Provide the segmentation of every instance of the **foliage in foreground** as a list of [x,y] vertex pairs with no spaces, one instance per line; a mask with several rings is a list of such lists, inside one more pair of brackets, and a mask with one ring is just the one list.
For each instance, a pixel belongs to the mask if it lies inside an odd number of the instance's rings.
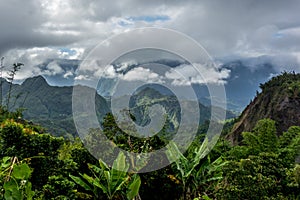
[[34,194],[32,190],[32,185],[29,179],[32,172],[32,170],[26,163],[18,162],[17,158],[15,157],[12,158],[8,157],[4,157],[1,162],[0,169],[0,185],[1,197],[7,199],[18,199],[22,200],[24,199],[31,200]]
[[300,198],[300,183],[296,175],[300,173],[299,166],[295,161],[300,154],[300,127],[293,126],[289,128],[289,130],[279,137],[276,134],[275,122],[269,119],[259,120],[253,132],[244,132],[243,135],[244,139],[243,140],[244,146],[237,146],[228,152],[228,162],[223,169],[224,178],[219,184],[217,194],[218,199],[295,199]]
[[98,200],[103,192],[106,195],[108,199],[123,199],[122,196],[130,200],[134,199],[134,197],[138,195],[139,188],[141,183],[140,177],[136,174],[132,175],[132,174],[127,173],[129,166],[126,162],[125,155],[121,152],[116,159],[113,164],[111,168],[104,162],[100,160],[99,161],[100,168],[95,165],[89,164],[89,167],[93,174],[93,177],[86,174],[80,174],[81,177],[78,177],[70,175],[70,176],[77,184],[81,186],[85,189],[93,192],[94,195]]
[[[173,154],[168,155],[177,158],[176,162],[169,166],[153,172],[137,175],[126,172],[128,168],[125,155],[120,154],[114,162],[114,167],[108,166],[104,161],[94,159],[84,147],[79,139],[65,139],[52,136],[43,132],[41,128],[20,119],[18,114],[11,113],[1,110],[0,144],[1,167],[0,176],[0,199],[7,199],[123,199],[195,199],[295,199],[300,198],[300,167],[299,163],[300,143],[300,127],[292,127],[281,136],[277,136],[274,121],[267,119],[260,121],[252,132],[243,133],[243,145],[231,147],[222,137],[208,155],[204,153],[206,142],[201,136],[197,137],[186,153],[180,153],[175,144],[171,144]],[[107,120],[105,130],[109,136],[120,140],[120,145],[136,152],[148,151],[155,148],[155,140],[161,144],[165,143],[157,138],[147,143],[133,140],[128,145],[128,139],[114,132],[116,124]],[[148,144],[147,149],[141,149],[139,144]]]

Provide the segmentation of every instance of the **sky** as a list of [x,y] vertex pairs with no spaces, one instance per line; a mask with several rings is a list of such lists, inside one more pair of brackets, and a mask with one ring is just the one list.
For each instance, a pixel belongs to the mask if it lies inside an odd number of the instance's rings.
[[[253,66],[257,63],[267,61],[273,64],[278,72],[285,70],[294,70],[300,72],[300,0],[288,0],[284,1],[278,0],[225,0],[208,0],[198,1],[194,0],[180,1],[176,0],[154,1],[129,0],[115,1],[89,0],[30,0],[26,1],[18,0],[5,1],[1,0],[0,13],[0,57],[5,56],[4,65],[8,65],[17,61],[26,64],[17,75],[17,79],[22,79],[36,75],[64,73],[65,78],[69,76],[71,72],[62,70],[55,62],[49,64],[46,70],[36,66],[48,59],[84,59],[88,52],[101,42],[109,37],[137,28],[148,27],[156,27],[172,29],[180,32],[192,38],[203,46],[214,59],[223,62],[233,59],[242,58],[248,60]],[[228,71],[220,70],[211,73],[219,73],[216,79],[221,81],[231,75]],[[134,42],[134,37],[130,42]],[[184,65],[180,69],[184,70]],[[142,73],[140,68],[138,73]]]

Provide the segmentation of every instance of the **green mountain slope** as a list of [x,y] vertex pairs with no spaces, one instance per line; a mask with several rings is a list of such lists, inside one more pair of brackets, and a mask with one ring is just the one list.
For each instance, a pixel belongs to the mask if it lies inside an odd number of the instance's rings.
[[[18,108],[24,108],[23,115],[25,119],[30,120],[46,128],[46,130],[56,135],[64,135],[68,133],[76,136],[76,129],[73,121],[72,112],[72,98],[73,86],[50,86],[42,76],[37,76],[25,80],[21,85],[13,84],[9,106],[9,110],[15,110]],[[160,104],[166,109],[167,116],[171,126],[170,127],[169,131],[174,131],[180,122],[180,107],[175,95],[165,94],[153,88],[145,88],[131,97],[131,101],[129,106],[132,114],[133,114],[138,125],[143,126],[148,124],[150,119],[148,113],[146,112],[151,105]],[[110,112],[110,102],[97,94],[95,100],[97,113],[100,123],[106,113]],[[210,119],[211,114],[210,111],[211,109],[199,103],[200,113],[200,119],[199,123],[201,124]],[[3,105],[6,105],[8,90],[9,92],[9,82],[2,80]],[[192,105],[197,105],[198,102],[190,102],[186,99],[183,103],[183,105],[188,112],[195,113],[195,109]],[[236,116],[231,111],[226,111],[227,118],[232,118]],[[83,90],[92,90],[94,89],[84,86],[75,86],[78,87],[83,87]],[[121,97],[115,102],[118,104],[123,101],[123,97]],[[218,109],[223,112],[222,108],[216,108]]]
[[[38,77],[29,78],[20,85],[14,84],[12,90],[11,98],[9,108],[10,110],[14,110],[18,108],[23,108],[25,109],[23,113],[25,119],[31,120],[35,123],[42,125],[44,127],[50,132],[56,135],[62,135],[66,133],[66,132],[75,135],[76,131],[72,116],[72,95],[73,87],[69,86],[61,87],[54,86],[50,86],[42,76],[36,76]],[[100,114],[100,119],[109,111],[106,100],[102,97],[96,94],[96,105],[101,105]],[[5,82],[3,82],[3,92],[4,106],[6,101],[8,84]],[[92,90],[93,89],[87,87],[84,89],[88,89]],[[84,87],[82,86],[76,86],[79,87]]]
[[262,92],[258,94],[254,99],[245,109],[242,113],[237,122],[234,126],[231,132],[228,137],[233,143],[237,143],[242,140],[241,133],[245,131],[251,131],[255,126],[255,125],[260,119],[267,118],[273,119],[276,122],[277,134],[280,135],[285,131],[292,125],[300,125],[300,74],[290,73],[284,73],[280,75],[275,77],[274,77],[269,81],[265,83],[260,85]]
[[[174,94],[163,91],[151,86],[147,86],[133,94],[131,97],[126,96],[122,96],[114,100],[115,108],[124,103],[121,103],[129,99],[129,107],[130,113],[136,124],[143,126],[150,124],[151,120],[150,115],[149,115],[153,106],[158,105],[165,109],[165,113],[166,121],[169,125],[167,129],[168,133],[177,130],[181,122],[182,109],[186,112],[185,117],[185,125],[191,126],[195,120],[193,117],[198,115],[197,110],[195,106],[199,107],[200,116],[198,124],[204,124],[206,121],[211,119],[211,108],[204,105],[197,101],[187,100],[181,100],[182,106],[180,108],[180,104],[177,98]],[[218,114],[224,113],[224,109],[215,106],[215,112],[212,118],[213,121],[217,121],[221,118]],[[229,111],[226,111],[226,119],[233,118],[237,115]],[[190,122],[192,124],[186,124]],[[160,126],[157,123],[156,126]]]

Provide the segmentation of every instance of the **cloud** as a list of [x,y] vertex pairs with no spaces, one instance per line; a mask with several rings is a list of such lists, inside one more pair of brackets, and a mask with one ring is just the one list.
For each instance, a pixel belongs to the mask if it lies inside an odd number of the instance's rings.
[[127,70],[130,66],[137,65],[138,63],[134,60],[128,60],[130,61],[126,61],[116,64],[116,71],[118,72],[122,72]]
[[104,67],[99,66],[97,70],[91,76],[87,73],[80,74],[75,80],[84,80],[88,78],[92,80],[98,80],[102,78],[109,79],[117,79],[125,81],[129,83],[130,82],[140,81],[148,83],[159,83],[163,84],[168,82],[176,86],[188,86],[192,84],[225,84],[227,79],[230,75],[230,69],[220,69],[215,67],[211,65],[205,65],[197,63],[193,63],[193,65],[183,64],[174,68],[170,68],[166,71],[157,71],[156,72],[157,68],[151,68],[151,65],[148,66],[138,65],[134,67],[126,63],[124,64],[120,63],[119,66],[126,66],[128,70],[124,71],[120,71],[118,67],[111,65]]
[[4,62],[4,66],[6,66],[3,71],[7,71],[14,62],[20,62],[24,64],[24,65],[16,76],[16,79],[18,80],[24,79],[29,77],[43,74],[50,75],[54,75],[62,73],[60,66],[55,61],[48,64],[47,69],[42,69],[38,66],[48,60],[63,59],[81,59],[84,53],[84,48],[65,48],[64,52],[61,48],[39,47],[33,47],[35,48],[21,49],[13,49],[7,52],[4,56],[5,57]]
[[69,71],[67,72],[62,76],[65,78],[73,77],[74,76],[73,72]]
[[79,75],[74,78],[76,80],[89,80],[90,78],[90,77],[83,75]]
[[139,21],[150,22],[150,23],[158,21],[165,21],[170,20],[170,17],[166,15],[143,15],[139,16],[134,16],[126,18],[130,21],[134,21],[133,22]]
[[295,52],[291,54],[287,53],[278,55],[267,55],[255,57],[250,57],[246,59],[241,60],[245,66],[249,68],[253,71],[258,70],[260,66],[267,64],[271,64],[271,66],[277,74],[279,74],[284,71],[288,71],[289,72],[294,71],[298,73],[300,73],[300,52]]
[[153,72],[149,69],[141,67],[138,67],[131,70],[122,76],[120,78],[126,81],[140,81],[158,83],[163,83],[162,78],[159,74]]
[[117,66],[109,65],[105,67],[98,67],[98,69],[93,75],[93,79],[99,80],[101,78],[116,79],[120,79],[128,82],[135,81],[151,82],[158,83],[162,83],[164,78],[159,75],[159,74],[154,72],[148,68],[143,68],[145,67],[140,66],[133,68],[132,68],[125,72],[123,71],[126,69],[130,66],[133,66],[129,63],[135,64],[135,62],[128,62],[124,63],[121,63]]
[[103,77],[108,78],[114,78],[118,77],[118,75],[114,67],[115,66],[109,65],[105,67],[101,67],[101,65],[95,73],[94,72],[94,77],[97,78]]
[[224,84],[226,83],[226,79],[229,78],[230,74],[230,70],[226,69],[217,70],[215,67],[206,65],[196,64],[198,63],[193,63],[193,65],[184,64],[170,70],[165,74],[166,78],[172,80],[172,84],[184,86],[194,84]]
[[[70,59],[75,59],[83,56],[98,43],[115,34],[121,33],[139,27],[151,26],[175,29],[193,38],[202,45],[214,57],[222,57],[236,55],[243,57],[249,57],[266,55],[275,58],[287,55],[294,56],[300,52],[300,11],[300,1],[296,0],[281,1],[275,0],[271,2],[266,0],[258,1],[253,0],[245,1],[236,0],[220,1],[197,1],[193,0],[185,1],[150,1],[126,0],[117,2],[100,0],[29,0],[25,2],[20,0],[1,2],[0,13],[0,55],[7,57],[13,55],[15,61],[26,60],[28,68],[32,68],[40,59],[40,63],[49,56],[64,57]],[[21,77],[29,76],[35,73],[39,73],[37,69],[26,69]],[[66,51],[58,51],[62,48],[71,49]],[[134,39],[128,41],[127,45],[131,45]],[[155,33],[150,37],[160,38]],[[165,42],[162,38],[162,43],[170,42],[172,38]],[[172,41],[175,46],[177,41]],[[75,54],[69,55],[75,50]],[[183,50],[188,52],[189,48]],[[38,51],[35,49],[44,49]]]
[[58,62],[55,61],[51,62],[47,65],[46,70],[43,70],[42,73],[46,75],[54,75],[61,74],[65,72],[57,63]]

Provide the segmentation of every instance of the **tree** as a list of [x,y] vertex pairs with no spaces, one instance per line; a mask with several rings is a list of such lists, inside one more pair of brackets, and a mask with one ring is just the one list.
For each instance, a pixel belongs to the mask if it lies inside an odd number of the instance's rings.
[[64,142],[64,138],[56,138],[48,134],[40,134],[38,128],[30,124],[23,124],[12,119],[8,119],[1,123],[0,132],[0,157],[8,156],[13,157],[15,156],[22,160],[26,159],[30,161],[29,166],[35,169],[32,174],[30,180],[32,181],[34,189],[41,189],[48,179],[48,176],[52,175],[58,171],[58,168],[60,168],[62,163],[58,158],[58,150]]
[[22,63],[14,63],[12,69],[8,72],[8,76],[10,77],[7,78],[9,83],[9,90],[7,96],[7,100],[6,105],[8,111],[9,109],[10,100],[11,96],[11,92],[14,79],[17,72],[18,71],[20,70],[21,66],[25,65]]
[[0,66],[0,106],[2,106],[2,94],[3,96],[2,92],[3,88],[2,85],[2,80],[3,82],[2,78],[3,80],[2,74],[4,66],[3,65],[4,57],[1,57]]
[[275,122],[269,119],[263,119],[258,122],[252,132],[243,133],[243,142],[244,146],[240,147],[236,147],[231,150],[227,159],[229,159],[228,163],[223,167],[224,178],[217,187],[217,195],[218,199],[296,199],[300,197],[300,189],[297,183],[297,171],[295,159],[300,153],[300,127],[292,127],[285,133],[279,137],[276,134]]

